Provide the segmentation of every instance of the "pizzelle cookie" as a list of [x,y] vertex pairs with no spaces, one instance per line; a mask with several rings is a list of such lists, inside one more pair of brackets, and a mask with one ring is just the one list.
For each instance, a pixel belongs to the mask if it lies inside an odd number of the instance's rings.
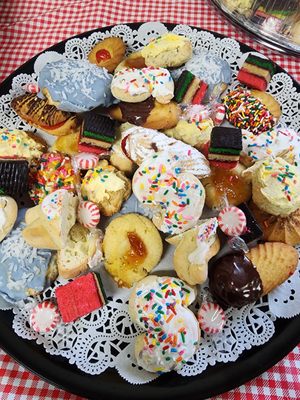
[[133,289],[129,299],[129,313],[134,323],[135,323],[146,332],[137,337],[135,345],[135,354],[138,365],[148,371],[159,373],[167,372],[174,369],[180,369],[194,354],[198,347],[201,337],[198,321],[192,311],[187,308],[195,299],[196,292],[194,288],[187,285],[179,279],[168,277],[149,276],[138,283]]
[[109,224],[106,230],[103,242],[104,264],[107,271],[112,276],[119,286],[131,287],[136,282],[147,276],[152,269],[157,265],[161,257],[163,248],[162,244],[162,240],[159,233],[151,221],[145,217],[134,213],[129,213],[116,218]]

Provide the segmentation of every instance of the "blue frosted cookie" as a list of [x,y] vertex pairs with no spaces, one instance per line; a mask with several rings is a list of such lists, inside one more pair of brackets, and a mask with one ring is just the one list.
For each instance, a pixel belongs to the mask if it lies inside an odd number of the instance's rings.
[[12,304],[24,299],[30,295],[36,294],[44,289],[46,274],[51,255],[51,251],[38,249],[30,247],[25,241],[22,236],[22,230],[26,224],[21,223],[0,243],[0,295],[8,302]]
[[106,69],[99,67],[85,60],[76,60],[64,59],[58,61],[47,63],[40,72],[38,81],[38,85],[41,91],[38,95],[40,97],[46,96],[61,110],[71,112],[84,112],[89,111],[98,106],[102,106],[107,107],[113,104],[115,100],[111,93],[110,86],[113,77],[108,73]]

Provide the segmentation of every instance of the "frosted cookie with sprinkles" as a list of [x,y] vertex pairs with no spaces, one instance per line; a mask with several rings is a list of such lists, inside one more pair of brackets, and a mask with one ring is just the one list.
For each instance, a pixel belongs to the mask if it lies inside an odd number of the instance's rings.
[[138,200],[153,210],[153,222],[160,231],[171,234],[178,234],[194,226],[201,216],[205,200],[205,191],[200,181],[193,174],[186,172],[182,172],[180,168],[172,168],[167,152],[160,152],[146,159],[135,173],[132,182],[133,191]]
[[198,321],[192,311],[187,308],[195,299],[195,289],[185,284],[182,280],[174,278],[168,277],[149,276],[138,283],[134,288],[130,296],[129,303],[129,313],[134,323],[141,327],[146,332],[137,337],[135,345],[135,354],[138,365],[150,372],[162,373],[181,368],[194,354],[198,347],[201,337]]
[[173,98],[174,92],[174,82],[168,70],[163,68],[146,67],[141,69],[133,68],[125,68],[115,73],[111,85],[111,89],[114,96],[118,99],[125,102],[134,103],[142,102],[151,96],[155,98],[159,103],[166,104]]

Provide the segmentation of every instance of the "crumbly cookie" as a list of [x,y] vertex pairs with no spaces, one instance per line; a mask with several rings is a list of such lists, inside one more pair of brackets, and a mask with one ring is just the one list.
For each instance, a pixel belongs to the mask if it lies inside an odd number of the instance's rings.
[[147,276],[152,269],[157,265],[161,257],[163,248],[162,244],[162,240],[158,231],[152,222],[145,217],[134,213],[126,214],[114,219],[108,226],[106,230],[103,242],[104,262],[105,268],[115,280],[119,286],[131,287],[136,282]]
[[190,59],[192,55],[192,45],[190,40],[186,37],[179,35],[171,33],[167,33],[153,40],[146,46],[141,50],[141,55],[144,57],[146,66],[163,67],[167,68],[172,67],[177,67],[183,65],[186,61]]
[[111,216],[119,211],[123,202],[129,198],[131,191],[131,183],[124,173],[118,170],[107,162],[107,160],[101,160],[95,168],[89,170],[82,181],[81,192],[83,197],[97,204],[100,210],[100,213],[106,216]]

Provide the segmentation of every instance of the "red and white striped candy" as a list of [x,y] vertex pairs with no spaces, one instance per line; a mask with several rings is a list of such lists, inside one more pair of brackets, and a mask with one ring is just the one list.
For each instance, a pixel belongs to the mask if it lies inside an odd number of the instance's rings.
[[33,83],[28,83],[24,85],[24,90],[25,90],[30,93],[37,93],[39,92],[39,88],[37,84]]
[[90,201],[83,201],[79,203],[78,210],[78,219],[79,221],[84,227],[89,228],[96,227],[98,224],[100,220],[100,212],[98,206],[94,203]]
[[225,117],[225,106],[223,104],[219,104],[215,107],[213,116],[213,120],[215,124],[216,125],[220,125],[223,121]]
[[54,329],[60,321],[60,315],[56,306],[53,302],[47,300],[38,304],[31,310],[29,320],[30,325],[32,329],[36,332],[41,333],[45,333],[49,332]]
[[74,156],[75,161],[79,168],[85,170],[94,168],[97,164],[99,160],[99,159],[98,155],[90,153],[88,153],[82,152],[84,153],[80,153]]
[[228,236],[237,236],[241,235],[245,231],[247,223],[246,218],[244,212],[237,207],[233,206],[224,208],[219,214],[218,219],[220,229]]
[[209,302],[203,303],[198,311],[198,318],[199,324],[201,329],[207,333],[211,334],[215,334],[221,332],[224,326],[226,321],[225,314],[222,308],[218,304]]

